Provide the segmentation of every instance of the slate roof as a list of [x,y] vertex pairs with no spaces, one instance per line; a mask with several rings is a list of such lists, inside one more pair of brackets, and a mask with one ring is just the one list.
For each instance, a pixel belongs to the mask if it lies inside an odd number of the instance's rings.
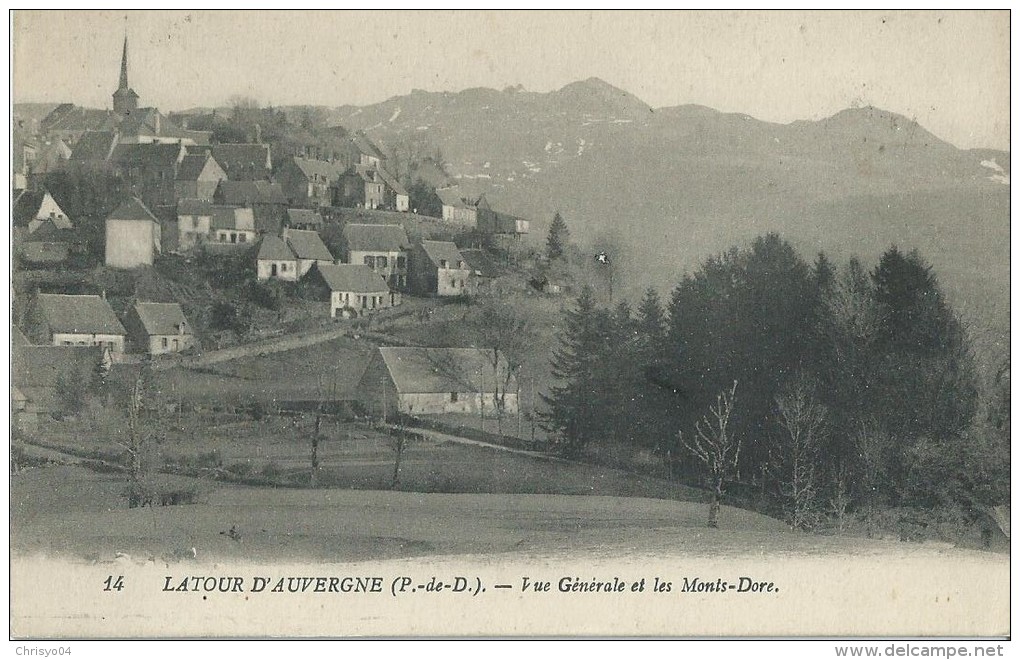
[[287,209],[287,216],[288,222],[291,226],[298,225],[316,225],[320,226],[324,223],[322,217],[318,212],[307,209]]
[[177,215],[187,215],[198,216],[203,215],[212,216],[212,203],[206,200],[191,198],[181,198],[177,204]]
[[113,310],[105,300],[96,295],[40,294],[36,300],[40,311],[51,331],[55,333],[124,335],[125,331]]
[[[13,203],[11,212],[13,225],[21,227],[29,225],[36,217],[44,200],[48,194],[46,191],[34,191],[26,190],[18,194]],[[56,216],[52,218],[57,229],[70,229],[74,227],[65,214],[61,217]]]
[[409,247],[409,241],[404,227],[400,225],[362,224],[345,224],[343,234],[349,250],[354,251],[383,252],[396,252]]
[[147,334],[151,336],[156,335],[192,334],[179,303],[168,303],[138,302],[134,308]]
[[488,254],[484,250],[478,249],[461,249],[460,252],[470,269],[478,276],[489,278],[494,278],[499,276],[499,271]]
[[181,181],[197,181],[199,177],[205,169],[207,161],[212,160],[215,162],[214,158],[207,154],[204,153],[200,154],[189,154],[184,156],[179,165],[175,179]]
[[58,130],[77,131],[102,130],[110,128],[113,122],[113,115],[111,111],[85,108],[69,103],[59,105],[40,121],[40,132],[45,133]]
[[336,164],[326,161],[296,157],[292,158],[294,164],[307,178],[312,179],[318,178],[327,181],[335,181],[342,173],[340,169]]
[[380,167],[377,171],[379,175],[388,187],[398,195],[407,196],[407,192],[397,179]]
[[242,206],[249,206],[253,204],[277,204],[284,205],[288,202],[280,184],[266,181],[234,181],[224,180],[219,183],[216,194],[217,200],[227,204]]
[[385,160],[385,156],[370,138],[362,132],[359,131],[352,136],[352,142],[360,153],[379,159],[380,161]]
[[212,132],[182,129],[174,122],[163,115],[157,108],[145,107],[136,110],[122,119],[118,129],[122,134],[134,136],[140,135],[174,139],[191,139],[198,145],[208,145]]
[[342,264],[338,265],[326,264],[316,264],[316,267],[331,291],[336,291],[360,293],[370,293],[389,292],[389,286],[382,276],[374,272],[371,267],[359,264]]
[[492,391],[492,372],[491,351],[474,348],[383,347],[379,347],[379,351],[398,393],[435,393]]
[[454,186],[450,188],[437,189],[436,193],[444,206],[449,206],[457,208],[471,208],[461,197],[460,190]]
[[235,144],[226,143],[214,145],[210,147],[212,155],[231,181],[237,181],[261,179],[266,177],[271,167],[270,148],[268,144],[246,143]]
[[132,197],[126,200],[111,213],[107,217],[107,219],[122,220],[150,221],[159,225],[159,220],[154,216],[141,200],[136,197]]
[[466,267],[466,261],[453,242],[422,240],[421,245],[425,253],[436,268],[442,267],[441,262],[445,260],[448,268],[456,269],[459,262],[465,262]]
[[333,261],[333,257],[317,232],[309,230],[286,229],[286,239],[292,250],[298,259]]
[[31,399],[31,388],[51,388],[56,386],[57,381],[62,374],[77,377],[89,378],[102,360],[102,348],[97,346],[59,346],[37,345],[16,347],[12,350],[13,382]]
[[114,148],[110,161],[119,165],[157,166],[166,167],[175,165],[178,161],[182,148],[180,144],[172,143],[167,144],[153,143],[145,143],[141,144],[119,144]]
[[73,147],[70,160],[77,163],[92,162],[105,162],[110,158],[118,140],[117,133],[110,131],[86,131]]
[[238,229],[248,231],[254,231],[254,217],[252,209],[243,207],[223,206],[212,206],[211,213],[210,229]]
[[295,261],[296,257],[294,253],[286,242],[281,237],[274,235],[266,235],[261,242],[257,256],[257,260],[284,261]]

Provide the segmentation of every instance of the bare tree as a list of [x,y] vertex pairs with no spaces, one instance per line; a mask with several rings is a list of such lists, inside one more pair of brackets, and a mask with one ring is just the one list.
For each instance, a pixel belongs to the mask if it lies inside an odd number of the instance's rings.
[[162,427],[152,415],[158,410],[158,406],[153,400],[153,394],[151,390],[151,366],[147,360],[142,365],[131,388],[127,411],[128,415],[127,438],[114,441],[123,448],[128,455],[129,487],[128,493],[129,507],[143,506],[147,504],[152,504],[153,490],[146,480],[147,469],[152,466],[147,464],[158,432]]
[[836,522],[838,533],[842,534],[845,530],[847,516],[851,502],[849,483],[850,477],[849,470],[841,463],[837,469],[834,479],[834,488],[832,496],[829,501],[829,510]]
[[320,375],[318,380],[317,395],[318,400],[314,422],[314,429],[311,442],[311,466],[309,480],[310,488],[316,488],[318,484],[319,458],[319,449],[322,438],[322,429],[325,413],[325,409],[327,402],[331,404],[334,414],[337,403],[337,375],[338,367],[335,366],[328,392]]
[[770,452],[770,467],[778,478],[780,491],[791,503],[790,522],[793,529],[808,529],[816,523],[817,474],[819,445],[825,426],[827,412],[824,407],[813,398],[811,384],[800,375],[790,387],[786,388],[776,399],[778,423],[782,430],[777,449]]
[[498,432],[502,434],[502,419],[506,411],[506,398],[509,391],[516,390],[515,381],[519,378],[523,363],[524,355],[534,339],[534,330],[528,320],[511,304],[500,300],[488,299],[473,322],[479,334],[481,346],[485,349],[486,358],[492,370],[494,387],[494,401]]
[[680,443],[703,463],[707,471],[712,493],[709,511],[708,526],[714,528],[718,527],[718,519],[725,482],[736,469],[742,442],[729,431],[729,423],[734,407],[737,381],[734,381],[730,390],[721,392],[707,415],[695,424],[695,433],[689,437],[684,435],[682,431],[678,433]]

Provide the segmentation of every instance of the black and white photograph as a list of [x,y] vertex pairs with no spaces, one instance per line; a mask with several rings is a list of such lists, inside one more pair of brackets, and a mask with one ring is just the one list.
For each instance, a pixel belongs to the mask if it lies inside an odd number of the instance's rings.
[[10,637],[65,655],[63,640],[601,638],[822,640],[814,655],[1002,655],[1010,639],[1010,11],[1000,10],[497,11],[493,10],[63,10],[10,11]]

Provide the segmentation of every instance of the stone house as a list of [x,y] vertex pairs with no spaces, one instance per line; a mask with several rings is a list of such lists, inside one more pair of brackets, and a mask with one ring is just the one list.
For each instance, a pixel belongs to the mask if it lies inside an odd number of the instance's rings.
[[351,318],[363,315],[375,310],[400,305],[400,293],[392,291],[384,279],[367,266],[358,264],[325,264],[319,263],[314,266],[305,278],[312,284],[322,284],[329,294],[330,316],[334,318],[338,317]]
[[453,242],[423,240],[414,246],[410,255],[410,267],[409,280],[412,291],[420,295],[430,295],[444,297],[466,295],[473,292],[474,284],[472,270],[463,256]]
[[381,225],[350,223],[344,226],[343,235],[346,248],[345,261],[350,264],[360,264],[368,266],[375,272],[384,277],[392,289],[406,292],[408,285],[408,258],[411,245],[403,226],[399,225]]
[[152,355],[175,353],[187,350],[195,346],[194,334],[178,303],[137,302],[128,312],[124,320],[128,340],[134,350]]
[[125,347],[125,330],[107,301],[98,295],[76,295],[39,293],[28,312],[26,333],[34,344],[58,346],[101,346],[115,356],[123,354]]
[[227,178],[226,173],[208,150],[200,154],[187,154],[181,161],[177,170],[175,182],[175,193],[178,200],[183,198],[198,199],[212,201],[219,182]]
[[125,201],[106,218],[105,227],[105,263],[108,267],[127,269],[153,264],[155,255],[161,252],[161,226],[159,220],[153,215],[142,201],[135,197]]

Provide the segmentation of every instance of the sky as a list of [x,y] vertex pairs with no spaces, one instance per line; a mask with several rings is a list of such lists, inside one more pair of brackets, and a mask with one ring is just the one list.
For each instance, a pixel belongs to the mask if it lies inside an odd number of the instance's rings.
[[226,104],[232,96],[252,96],[263,104],[365,105],[417,90],[442,91],[517,85],[542,93],[594,75],[658,107],[694,103],[774,122],[824,118],[848,107],[871,105],[905,115],[959,148],[1009,148],[1009,15],[1007,11],[943,12],[761,12],[421,11],[393,10],[373,12],[173,11],[129,12],[121,11],[16,11],[13,20],[13,92],[15,102],[69,102],[107,108],[117,84],[124,33],[129,36],[130,84],[145,104],[167,111]]

